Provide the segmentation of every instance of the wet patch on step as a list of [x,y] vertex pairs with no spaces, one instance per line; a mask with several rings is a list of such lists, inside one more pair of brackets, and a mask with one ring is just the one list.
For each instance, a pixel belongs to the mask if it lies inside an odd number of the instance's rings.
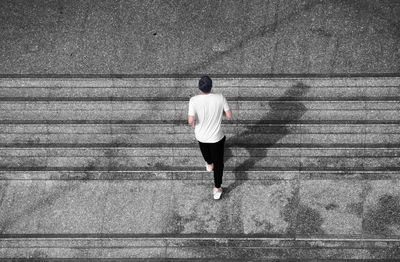
[[363,228],[366,233],[370,233],[380,235],[392,235],[396,232],[400,232],[400,196],[385,194],[380,197],[376,208],[368,211],[364,216]]

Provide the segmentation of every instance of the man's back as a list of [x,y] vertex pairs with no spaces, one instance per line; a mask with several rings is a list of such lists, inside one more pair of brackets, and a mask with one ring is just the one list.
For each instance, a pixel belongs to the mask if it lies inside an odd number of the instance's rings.
[[190,99],[189,106],[189,115],[192,115],[196,117],[195,135],[197,140],[204,143],[213,143],[217,142],[223,138],[223,133],[221,128],[221,124],[223,113],[229,110],[229,107],[225,98],[222,94],[207,93],[195,96]]
[[206,163],[206,171],[214,171],[214,183],[215,187],[213,191],[214,199],[220,199],[222,192],[222,186],[221,188],[224,165],[224,146],[226,138],[223,134],[221,127],[222,116],[226,116],[228,118],[232,118],[232,113],[225,98],[222,94],[215,94],[211,93],[212,81],[209,76],[203,76],[199,81],[199,87],[201,94],[191,98],[189,102],[188,124],[195,128],[195,134],[198,141],[201,152]]

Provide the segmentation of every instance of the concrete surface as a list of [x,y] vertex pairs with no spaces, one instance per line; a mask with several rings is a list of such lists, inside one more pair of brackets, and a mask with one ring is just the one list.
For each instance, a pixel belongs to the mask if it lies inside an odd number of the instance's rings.
[[[77,148],[59,148],[54,148],[15,148],[11,147],[1,148],[0,155],[2,161],[0,165],[2,170],[75,170],[79,171],[102,170],[118,171],[133,170],[149,170],[153,171],[160,170],[204,170],[204,164],[198,148],[194,146],[173,148],[167,147],[153,147],[149,148],[144,145],[138,149],[127,144],[128,148],[121,147],[99,148],[84,145]],[[383,151],[381,148],[363,148],[363,143],[352,148],[348,145],[336,148],[323,148],[324,144],[318,148],[312,145],[307,145],[303,148],[293,148],[305,146],[300,144],[289,147],[277,147],[265,145],[258,145],[258,148],[250,148],[231,147],[226,149],[225,162],[226,170],[350,170],[397,170],[400,163],[399,154],[399,148],[388,148]]]
[[[138,143],[146,143],[151,144],[155,142],[166,145],[173,142],[183,144],[193,143],[193,130],[183,133],[175,133],[180,135],[178,140],[174,134],[162,133],[164,129],[160,127],[160,133],[154,134],[149,138],[149,133],[130,134],[128,133],[75,133],[63,133],[70,130],[60,130],[52,132],[42,133],[39,131],[41,126],[36,125],[36,130],[30,129],[30,133],[23,132],[19,133],[17,132],[13,133],[5,131],[1,132],[0,136],[0,140],[3,144],[7,142],[17,145],[31,144],[43,144],[74,145],[84,145],[94,144],[106,146],[110,144],[118,145],[138,145]],[[290,134],[281,139],[279,134],[275,133],[268,133],[264,134],[256,133],[251,134],[247,134],[229,141],[229,145],[236,144],[270,144],[278,140],[275,144],[283,145],[298,144],[306,145],[310,143],[332,145],[339,143],[356,145],[361,143],[370,144],[400,143],[400,135],[396,134],[371,134],[366,137],[362,135],[351,133],[338,133],[318,134],[313,133],[309,134]],[[228,136],[232,136],[236,133],[230,132],[224,132]],[[354,125],[349,125],[348,129],[355,128]],[[275,129],[281,128],[281,125],[276,125]],[[104,129],[108,129],[106,125],[103,125]],[[316,125],[309,127],[304,127],[311,129]],[[314,133],[320,130],[314,129]]]
[[[230,259],[300,259],[317,261],[321,259],[400,259],[399,154],[399,78],[251,79],[215,79],[214,83],[228,99],[237,113],[234,120],[223,122],[228,134],[227,165],[223,186],[225,192],[220,202],[211,199],[212,175],[200,170],[201,159],[188,127],[184,126],[187,99],[196,93],[197,79],[180,78],[193,74],[231,75],[262,74],[354,74],[362,76],[378,73],[396,75],[400,72],[399,1],[355,0],[188,1],[82,1],[22,1],[2,0],[0,4],[0,72],[1,76],[47,74],[87,74],[140,76],[157,74],[175,78],[32,79],[0,78],[0,258],[36,258],[42,260],[54,258],[93,258]],[[167,141],[182,144],[171,148]],[[187,172],[188,163],[194,168]],[[33,171],[42,168],[55,170]]]
[[[0,82],[4,102],[0,105],[1,115],[1,167],[5,170],[106,170],[185,170],[189,164],[194,171],[203,169],[202,159],[193,136],[193,131],[186,123],[188,98],[198,93],[195,87],[196,80],[192,78],[173,79],[169,78],[97,79],[84,78],[66,79],[35,79],[3,78]],[[258,170],[344,170],[348,171],[371,170],[397,170],[400,161],[398,157],[399,145],[398,123],[399,115],[399,77],[371,78],[276,78],[272,79],[256,78],[215,78],[215,92],[221,92],[227,96],[234,113],[234,120],[224,120],[224,129],[227,136],[226,169],[231,171]],[[124,100],[128,96],[133,100]]]
[[[2,234],[0,241],[0,256],[42,258],[60,257],[79,258],[147,257],[182,258],[259,258],[347,259],[398,258],[399,221],[396,202],[399,184],[398,177],[394,180],[357,179],[311,180],[296,176],[288,179],[248,179],[217,201],[213,200],[211,194],[212,184],[208,179],[198,180],[141,180],[137,181],[99,180],[74,181],[52,180],[43,181],[25,180],[3,180],[0,184],[3,193],[1,208],[9,211],[0,215]],[[228,188],[236,180],[229,180]]]
[[[1,214],[2,234],[38,234],[45,233],[50,234],[77,233],[163,234],[218,233],[232,234],[271,233],[288,234],[288,222],[282,223],[283,216],[279,215],[293,196],[294,192],[293,186],[290,180],[266,182],[261,184],[257,181],[250,181],[240,187],[225,200],[217,202],[212,199],[212,186],[210,181],[170,180],[155,180],[151,182],[145,180],[141,181],[11,181],[2,181],[2,188],[3,196],[1,205],[2,209],[8,211]],[[224,211],[228,209],[237,210],[238,214]],[[249,191],[249,186],[255,187],[253,192]],[[260,192],[266,195],[260,197]],[[240,199],[241,204],[236,203]],[[258,208],[262,206],[269,208]]]
[[65,1],[24,1],[2,0],[0,4],[0,74],[178,74],[182,75],[199,73],[220,74],[271,74],[294,73],[301,74],[318,73],[399,73],[399,21],[400,3],[396,0],[388,1],[366,0],[348,1],[305,0],[235,1],[226,0],[180,1],[85,1],[81,0]]
[[[133,120],[166,121],[179,121],[183,122],[187,116],[187,112],[188,102],[170,102],[156,101],[134,102],[64,102],[55,101],[50,104],[47,102],[3,102],[0,108],[3,112],[0,120],[41,120],[50,119],[54,121],[61,120],[108,120],[108,119],[129,121]],[[266,101],[261,102],[255,101],[244,102],[240,101],[230,103],[231,110],[236,112],[234,120],[244,121],[271,120],[282,120],[293,116],[293,112],[297,112],[304,113],[297,119],[291,120],[359,120],[363,121],[374,120],[395,120],[400,118],[399,111],[400,106],[397,101],[391,101],[379,103],[373,102],[300,102],[291,102],[283,101],[266,103]]]
[[250,236],[260,234],[264,236],[295,237],[300,238],[306,236],[344,238],[379,237],[396,238],[400,235],[397,205],[393,205],[398,197],[399,180],[357,180],[351,179],[317,180],[294,177],[286,179],[247,179],[232,190],[233,179],[227,180],[223,187],[226,191],[220,202],[212,199],[212,181],[203,175],[202,179],[190,180],[165,179],[115,180],[68,180],[1,180],[2,195],[1,208],[5,211],[0,216],[2,234],[26,234],[31,235],[56,234],[127,234],[162,234],[166,236],[198,234],[216,234],[229,235],[242,234]]
[[7,244],[8,249],[0,249],[4,257],[22,258],[28,257],[42,261],[68,261],[68,259],[54,259],[54,257],[66,257],[90,261],[117,261],[123,259],[129,259],[129,261],[220,261],[281,261],[299,261],[300,259],[314,262],[321,261],[321,256],[327,261],[347,261],[344,259],[368,259],[397,258],[396,251],[398,244],[388,241],[364,242],[340,240],[333,240],[327,241],[303,239],[296,240],[290,239],[245,237],[241,238],[216,238],[153,238],[147,239],[125,238],[116,239],[110,238],[85,240],[73,239],[39,239],[34,242],[23,238]]
[[0,211],[0,257],[67,258],[217,258],[312,259],[327,258],[335,260],[356,259],[400,258],[399,188],[399,77],[351,77],[345,78],[217,78],[215,84],[228,98],[234,111],[235,119],[223,122],[227,137],[226,166],[223,183],[224,194],[220,202],[212,199],[212,174],[205,172],[202,159],[191,128],[186,125],[187,99],[198,92],[194,78],[133,78],[129,79],[53,78],[48,79],[0,78]]

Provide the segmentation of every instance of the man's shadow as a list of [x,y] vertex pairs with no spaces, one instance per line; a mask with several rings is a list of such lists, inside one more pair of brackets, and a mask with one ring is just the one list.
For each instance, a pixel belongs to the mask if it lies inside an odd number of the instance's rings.
[[[300,100],[308,91],[310,87],[302,83],[298,83],[291,87],[280,97],[268,103],[271,109],[264,117],[263,117],[254,124],[249,126],[243,131],[227,139],[226,143],[227,145],[225,153],[225,162],[232,157],[238,157],[233,153],[235,148],[244,148],[250,156],[244,162],[237,166],[232,170],[235,180],[232,184],[225,188],[223,188],[225,196],[228,196],[230,192],[248,180],[248,175],[247,171],[251,171],[254,168],[258,161],[267,156],[268,148],[274,145],[285,136],[290,133],[287,125],[297,121],[302,117],[307,110],[305,106]],[[271,134],[271,138],[265,143],[262,141],[255,142],[248,139],[258,139],[251,136],[255,134],[263,134]],[[254,150],[255,147],[260,148],[265,148],[265,150]]]

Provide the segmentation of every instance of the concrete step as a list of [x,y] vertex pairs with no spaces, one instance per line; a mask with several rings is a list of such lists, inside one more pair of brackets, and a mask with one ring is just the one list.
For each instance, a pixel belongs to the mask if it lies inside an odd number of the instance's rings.
[[[396,223],[400,183],[395,172],[391,173],[392,177],[382,177],[379,172],[371,173],[362,171],[354,172],[352,177],[340,172],[329,172],[325,175],[331,179],[319,177],[320,172],[273,172],[266,176],[261,176],[256,172],[247,172],[248,178],[238,179],[233,176],[225,179],[223,184],[224,194],[220,201],[212,200],[212,176],[203,172],[202,178],[181,178],[177,172],[165,172],[148,180],[132,179],[129,173],[117,177],[108,173],[88,172],[95,174],[80,180],[75,172],[6,172],[11,180],[4,175],[0,181],[2,192],[1,210],[8,210],[0,213],[1,228],[0,247],[0,257],[71,258],[210,258],[230,258],[235,259],[240,257],[278,259],[300,258],[305,259],[358,259],[399,258],[398,250],[400,241],[398,227]],[[137,172],[139,176],[146,177],[148,172]],[[20,178],[16,180],[14,174],[20,174]]]
[[16,259],[29,258],[44,261],[69,261],[73,259],[78,259],[86,261],[103,261],[114,262],[124,260],[139,262],[150,261],[156,262],[175,261],[196,261],[201,262],[212,261],[218,262],[273,261],[303,261],[316,262],[323,261],[327,262],[338,261],[373,261],[385,259],[397,259],[396,251],[399,247],[399,241],[393,240],[359,239],[297,238],[251,237],[253,236],[239,237],[198,236],[187,237],[137,236],[133,235],[113,238],[106,235],[97,235],[84,238],[80,234],[76,238],[69,236],[53,238],[49,237],[32,238],[26,237],[20,237],[12,240],[0,239],[0,257]]
[[[0,117],[0,121],[7,123],[18,123],[17,121],[45,121],[49,120],[56,121],[88,121],[97,122],[110,120],[117,121],[141,121],[144,123],[153,123],[157,121],[184,120],[187,116],[187,112],[171,110],[163,110],[159,109],[139,110],[134,110],[130,111],[126,110],[109,110],[105,111],[97,110],[93,110],[87,111],[78,109],[76,110],[56,110],[52,111],[44,110],[28,110],[21,111],[13,110],[7,110],[3,111]],[[363,121],[367,123],[375,121],[399,121],[400,117],[400,111],[398,110],[341,110],[307,110],[301,111],[283,110],[267,112],[255,110],[243,110],[236,112],[236,116],[231,120],[225,120],[224,122],[239,120],[249,121],[262,121],[268,123],[274,123],[274,121],[285,122],[289,123],[293,121],[300,123],[310,121]]]
[[[105,148],[91,147],[63,148],[59,147],[37,148],[32,147],[18,148],[0,148],[0,169],[7,170],[136,170],[186,170],[190,169],[199,170],[204,168],[204,162],[196,145],[192,147],[150,147],[144,145],[140,147],[115,147]],[[357,148],[313,148],[303,148],[296,145],[292,147],[242,148],[238,147],[226,148],[225,165],[227,170],[313,170],[398,170],[400,162],[400,147],[370,148],[361,147]]]
[[[180,124],[169,123],[157,124],[146,124],[142,123],[132,124],[127,123],[125,124],[109,124],[103,123],[95,124],[74,124],[67,123],[63,124],[0,124],[0,134],[70,134],[122,134],[176,134],[180,136],[189,134],[194,135],[193,128],[184,123]],[[400,126],[393,124],[341,124],[331,124],[327,123],[321,124],[298,124],[294,123],[280,124],[270,124],[260,123],[256,125],[249,125],[238,122],[229,122],[221,124],[225,133],[232,134],[236,133],[241,134],[277,134],[281,133],[294,134],[355,134],[359,133],[366,134],[395,134],[400,133]]]
[[[128,78],[120,77],[101,77],[96,78],[95,76],[81,78],[76,76],[72,77],[33,77],[25,76],[20,78],[11,76],[5,76],[0,79],[0,87],[5,88],[17,87],[22,88],[26,87],[31,88],[55,88],[59,87],[74,88],[80,88],[84,87],[91,88],[115,88],[119,87],[136,88],[140,87],[145,88],[159,87],[168,88],[197,87],[198,83],[199,77],[189,77],[185,76],[181,77],[132,77]],[[303,77],[299,76],[295,77],[247,77],[217,77],[213,79],[214,87],[220,86],[235,87],[277,87],[281,88],[290,87],[297,83],[302,83],[307,86],[314,87],[369,87],[398,86],[399,77],[391,76],[367,77],[369,76],[317,77],[307,76]]]
[[[119,79],[93,79],[76,78],[72,79],[26,78],[22,79],[2,78],[0,82],[0,96],[3,100],[18,100],[53,99],[57,100],[72,99],[97,99],[110,100],[140,99],[149,98],[163,100],[167,99],[182,100],[198,93],[197,86],[198,78],[161,78],[157,79],[143,78]],[[244,78],[240,79],[228,78],[214,78],[214,88],[229,98],[277,98],[294,97],[326,99],[339,98],[367,99],[374,98],[398,98],[400,93],[399,77],[363,78],[294,78],[290,79]]]
[[[101,124],[95,125],[84,124],[80,125],[66,124],[62,125],[58,124],[51,125],[39,124],[2,124],[0,128],[0,145],[8,145],[26,145],[63,144],[104,144],[127,144],[142,143],[155,144],[166,143],[185,144],[195,142],[193,129],[187,125],[171,124]],[[318,125],[312,124],[261,124],[252,126],[232,123],[223,125],[224,134],[228,137],[227,144],[237,145],[252,144],[287,144],[294,143],[303,144],[313,143],[317,144],[322,143],[326,144],[335,143],[345,144],[370,143],[399,143],[400,125],[388,124],[361,125],[351,124],[322,124]]]
[[[0,180],[24,180],[28,181],[39,180],[84,180],[113,180],[117,181],[134,180],[208,180],[213,176],[203,170],[170,170],[161,170],[151,171],[147,170],[133,171],[134,170],[126,171],[70,171],[66,170],[54,171],[39,171],[29,170],[25,171],[7,170],[0,170]],[[224,181],[239,181],[244,182],[247,180],[287,180],[291,179],[316,180],[341,180],[343,179],[354,180],[358,179],[363,180],[395,180],[399,178],[397,171],[362,171],[358,170],[350,171],[341,170],[331,171],[307,171],[303,170],[281,171],[274,171],[262,170],[260,171],[238,170],[232,171],[225,171],[223,177]]]
[[[95,145],[107,147],[118,144],[132,144],[136,143],[155,144],[165,143],[186,144],[195,142],[193,129],[186,124],[79,124],[51,124],[2,124],[0,128],[0,146],[45,146],[49,143],[53,146],[91,146]],[[368,146],[382,144],[399,143],[400,125],[390,124],[334,124],[272,124],[247,125],[234,123],[225,123],[223,127],[224,132],[228,138],[227,144],[244,146],[248,145],[275,144],[273,145],[296,144],[302,145],[311,144],[338,144],[352,146],[363,144]]]
[[[187,114],[188,101],[97,101],[51,101],[51,103],[48,101],[8,101],[0,103],[0,110],[13,110],[18,112],[39,111],[80,111],[117,111],[115,112],[124,111],[154,111],[156,110],[175,111],[179,112],[183,111]],[[275,101],[267,100],[265,101],[237,101],[229,102],[231,108],[239,113],[250,110],[263,110],[268,113],[273,110],[286,111],[298,111],[305,110],[309,111],[318,110],[352,111],[371,110],[398,110],[400,107],[398,101],[343,101]]]
[[[60,146],[89,146],[87,147],[100,146],[108,147],[117,145],[126,146],[140,143],[153,145],[174,143],[178,145],[183,144],[193,143],[194,138],[194,134],[190,133],[180,134],[178,138],[176,134],[151,134],[147,133],[141,134],[82,134],[72,134],[74,133],[63,134],[29,133],[25,134],[12,133],[8,134],[0,134],[0,146],[15,146],[19,147],[30,146],[51,146],[55,147]],[[224,132],[229,139],[226,145],[240,145],[244,147],[250,146],[273,145],[277,146],[284,145],[290,146],[296,144],[299,146],[310,146],[311,143],[318,147],[322,144],[329,146],[339,145],[344,146],[379,146],[383,147],[389,144],[400,144],[400,134],[289,134],[284,136],[281,134],[246,134],[239,136],[235,134]]]
[[[140,143],[153,144],[167,143],[186,144],[195,142],[193,129],[186,124],[69,124],[2,124],[0,128],[0,144],[4,146],[14,146],[33,145],[44,146],[49,143],[53,146],[79,145],[84,146],[94,144],[101,146],[105,146]],[[357,144],[380,144],[399,143],[400,125],[390,124],[366,124],[362,125],[352,124],[291,124],[268,124],[248,125],[233,123],[225,123],[222,128],[228,139],[226,144],[246,146],[244,145],[269,144],[279,145],[284,144],[339,144],[351,146],[357,146]]]
[[90,179],[82,180],[45,180],[1,180],[2,192],[2,209],[7,211],[0,214],[2,225],[2,234],[164,234],[233,234],[252,235],[257,234],[298,237],[305,236],[367,237],[390,238],[400,235],[394,221],[376,221],[377,211],[396,217],[397,206],[380,206],[397,201],[399,194],[398,189],[399,183],[398,179],[319,179],[302,176],[293,172],[293,177],[262,179],[258,176],[253,177],[249,175],[247,180],[225,179],[223,186],[225,193],[221,201],[215,201],[212,197],[213,182],[211,176],[200,179],[176,179],[156,178],[149,180]]

